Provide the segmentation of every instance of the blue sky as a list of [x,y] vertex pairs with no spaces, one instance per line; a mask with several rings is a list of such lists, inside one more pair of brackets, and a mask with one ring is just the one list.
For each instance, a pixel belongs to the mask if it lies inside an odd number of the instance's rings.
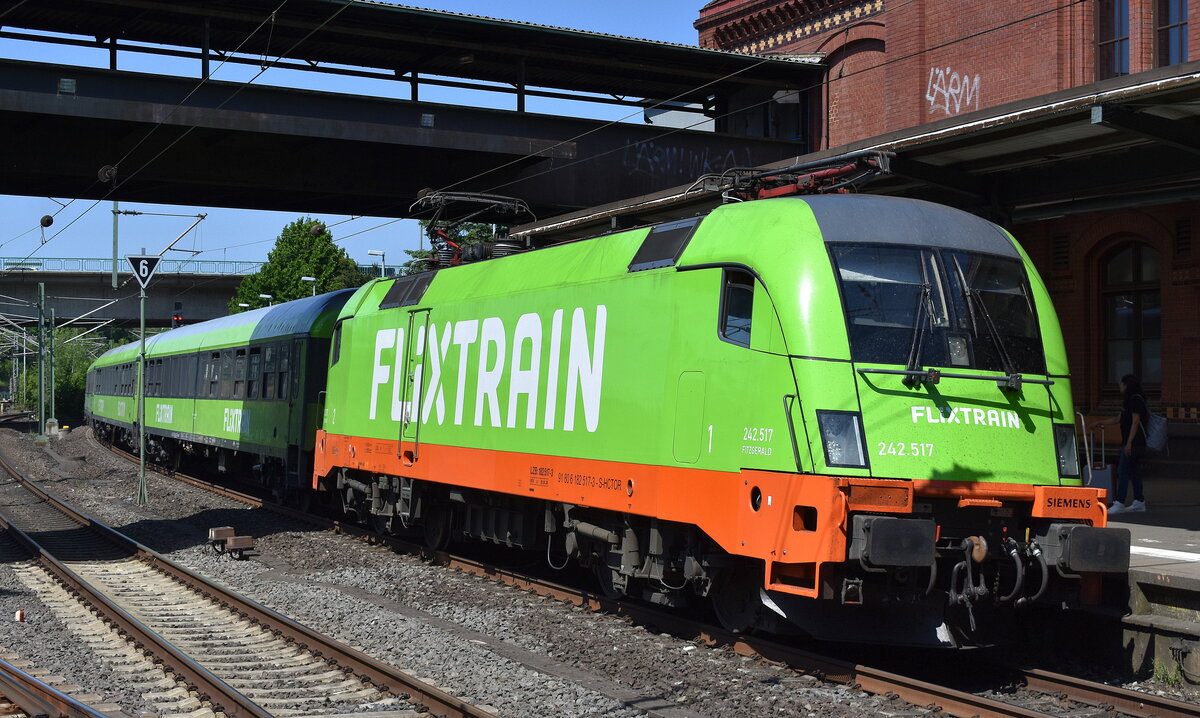
[[[416,222],[312,214],[299,207],[293,213],[122,203],[121,210],[182,214],[208,213],[208,217],[175,246],[204,251],[200,259],[264,260],[280,228],[300,215],[311,214],[331,225],[334,235],[357,261],[367,265],[376,258],[367,256],[368,249],[386,250],[389,265],[404,258],[402,249],[417,247],[419,232]],[[540,0],[511,0],[503,3],[480,0],[444,0],[401,4],[641,38],[695,45],[697,34],[692,24],[706,0],[562,0],[553,4]],[[111,203],[63,198],[0,196],[0,257],[111,257],[112,235]],[[121,216],[119,254],[158,253],[193,222],[187,217]],[[268,70],[254,83],[405,97],[403,84],[341,78],[321,74]],[[108,67],[107,52],[45,44],[0,40],[0,57],[91,66]],[[120,69],[197,76],[198,62],[164,60],[155,56],[124,53],[118,59]],[[537,105],[531,102],[530,111],[555,112],[615,120],[630,112],[631,108],[612,108],[584,103]],[[468,98],[448,90],[438,96],[432,88],[422,88],[422,100],[473,103],[494,107],[511,107],[512,98],[498,93],[471,93]],[[258,69],[238,64],[213,71],[216,79],[246,82]],[[43,233],[37,224],[41,216],[56,213],[54,224]],[[167,256],[181,260],[186,255]]]

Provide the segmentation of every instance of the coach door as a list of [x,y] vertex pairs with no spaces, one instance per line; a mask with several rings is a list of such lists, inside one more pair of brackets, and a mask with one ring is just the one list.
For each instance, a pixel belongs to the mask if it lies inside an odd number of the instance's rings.
[[422,406],[424,389],[426,384],[424,356],[426,352],[425,341],[430,326],[431,308],[417,308],[408,311],[403,363],[404,371],[401,401],[402,413],[400,431],[400,457],[405,465],[411,465],[420,459],[420,441],[422,418]]

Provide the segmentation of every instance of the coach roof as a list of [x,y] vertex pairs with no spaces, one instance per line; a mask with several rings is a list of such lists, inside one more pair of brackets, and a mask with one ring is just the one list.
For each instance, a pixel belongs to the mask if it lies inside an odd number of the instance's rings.
[[[329,337],[337,312],[354,291],[352,288],[337,291],[231,315],[179,328],[146,339],[147,355],[179,354],[214,346],[226,346],[300,335]],[[132,350],[136,359],[137,341],[107,351],[97,363],[103,366],[115,362],[111,360]]]

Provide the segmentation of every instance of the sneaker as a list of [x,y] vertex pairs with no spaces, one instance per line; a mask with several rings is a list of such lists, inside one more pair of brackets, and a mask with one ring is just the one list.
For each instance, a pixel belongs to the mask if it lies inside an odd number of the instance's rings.
[[1133,503],[1124,511],[1131,512],[1146,512],[1146,507],[1144,500],[1134,500]]
[[1111,515],[1124,512],[1128,510],[1126,506],[1122,502],[1118,501],[1114,501],[1108,509],[1108,514]]

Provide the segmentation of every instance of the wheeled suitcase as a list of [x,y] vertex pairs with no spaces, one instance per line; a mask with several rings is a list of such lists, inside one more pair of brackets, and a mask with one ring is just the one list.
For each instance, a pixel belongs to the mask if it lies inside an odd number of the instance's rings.
[[1085,444],[1087,463],[1084,477],[1086,486],[1105,490],[1105,502],[1111,504],[1114,486],[1113,481],[1113,467],[1106,462],[1106,447],[1104,426],[1101,427],[1101,443],[1099,457],[1094,454],[1094,434],[1087,431],[1086,422],[1081,415],[1082,427],[1087,440]]

